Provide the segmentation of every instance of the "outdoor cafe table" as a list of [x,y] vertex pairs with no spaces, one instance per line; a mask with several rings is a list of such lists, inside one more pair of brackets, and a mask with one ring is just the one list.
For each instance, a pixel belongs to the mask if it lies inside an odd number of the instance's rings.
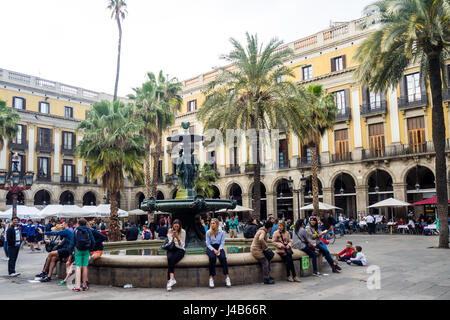
[[396,224],[395,222],[388,222],[387,225],[388,227],[389,225],[390,231],[391,236],[393,234],[392,229],[393,231],[393,226],[397,225]]
[[409,230],[409,229],[408,225],[401,225],[397,226],[398,229],[402,229],[403,235],[405,232],[405,231]]

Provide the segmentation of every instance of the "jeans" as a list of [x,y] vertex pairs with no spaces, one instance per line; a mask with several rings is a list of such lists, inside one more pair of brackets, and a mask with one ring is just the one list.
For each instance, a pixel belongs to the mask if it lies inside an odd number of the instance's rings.
[[362,262],[360,261],[351,261],[352,263],[358,265],[359,266],[363,266]]
[[185,250],[184,250],[177,248],[176,249],[169,251],[167,251],[168,267],[168,280],[170,280],[170,273],[174,273],[175,265],[183,258],[185,254]]
[[8,249],[8,245],[6,241],[4,243],[4,250],[6,257],[9,257]]
[[[219,259],[223,269],[223,274],[226,275],[229,273],[228,270],[227,260],[225,252],[223,249],[220,252],[219,256],[216,256],[216,254],[208,248],[206,252],[209,258],[209,272],[210,276],[216,276],[216,267],[217,259]],[[218,250],[219,245],[214,249]]]
[[280,255],[284,262],[285,263],[287,275],[289,277],[292,273],[292,277],[296,278],[296,274],[295,267],[293,261],[292,255],[287,254],[285,255]]
[[331,256],[327,248],[323,243],[319,243],[316,247],[318,248],[321,253],[322,253],[332,269],[334,268],[334,261]]
[[316,273],[318,272],[317,265],[317,256],[316,252],[312,249],[310,247],[306,246],[305,248],[301,249],[304,252],[312,259],[313,268],[313,272]]
[[8,267],[8,271],[9,275],[16,273],[15,268],[16,263],[18,255],[20,248],[20,246],[16,246],[12,247],[11,246],[8,248],[9,256]]
[[263,259],[258,259],[258,260],[262,267],[263,275],[264,280],[269,280],[270,278],[270,261],[265,258],[261,258]]

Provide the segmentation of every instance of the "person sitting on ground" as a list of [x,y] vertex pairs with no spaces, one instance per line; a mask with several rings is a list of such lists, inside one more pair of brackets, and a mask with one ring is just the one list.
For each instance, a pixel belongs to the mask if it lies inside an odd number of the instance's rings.
[[290,237],[290,233],[286,229],[286,225],[284,221],[278,221],[278,229],[274,232],[272,240],[272,244],[276,247],[276,253],[280,255],[284,262],[286,266],[287,277],[287,281],[292,282],[302,282],[296,275],[293,259],[293,253],[292,248],[293,244]]
[[49,252],[46,263],[44,266],[44,268],[40,274],[36,275],[36,277],[41,278],[40,282],[50,282],[52,276],[53,270],[58,260],[62,260],[69,257],[72,253],[74,249],[74,232],[66,222],[62,222],[61,226],[63,230],[56,232],[46,232],[45,235],[50,236],[60,236],[64,241],[63,247],[55,251]]
[[167,290],[171,291],[173,286],[176,284],[176,281],[174,273],[175,265],[184,257],[185,253],[185,247],[186,233],[184,229],[182,229],[182,225],[180,220],[176,219],[173,223],[172,227],[167,233],[167,237],[168,241],[175,244],[175,249],[167,251],[168,269],[168,273],[167,277],[168,279],[167,286]]
[[271,221],[265,223],[264,227],[260,228],[257,232],[255,236],[251,245],[251,253],[254,258],[261,264],[263,272],[264,284],[275,284],[274,279],[270,275],[270,260],[266,256],[264,252],[268,249],[267,243],[271,229],[272,229],[273,225]]
[[351,258],[354,257],[355,251],[353,247],[352,248],[352,243],[351,241],[347,241],[345,249],[339,253],[338,254],[338,261],[342,261],[343,262],[347,261]]
[[251,218],[245,226],[244,225],[243,232],[244,238],[249,239],[255,238],[254,237],[258,229],[258,227],[257,220],[252,218]]
[[224,231],[219,229],[219,221],[216,219],[212,219],[210,223],[210,229],[206,233],[206,244],[207,248],[206,252],[209,258],[209,275],[210,273],[209,286],[210,288],[214,288],[214,278],[216,275],[216,264],[218,258],[223,268],[223,273],[225,276],[226,286],[230,288],[231,284],[228,269],[227,260],[224,248],[226,235]]
[[139,231],[135,224],[133,224],[128,228],[127,229],[125,233],[126,239],[128,241],[135,241],[138,239]]
[[167,239],[168,232],[168,228],[166,226],[166,221],[163,219],[160,220],[160,225],[156,231],[157,232],[158,238],[159,240],[163,240]]
[[[75,262],[76,270],[75,285],[71,290],[75,292],[83,291],[87,291],[89,288],[87,284],[88,278],[88,269],[90,254],[91,251],[94,251],[94,247],[95,243],[94,236],[90,228],[87,227],[87,221],[83,218],[78,221],[78,226],[74,232],[74,238]],[[82,280],[82,286],[80,289],[81,282]]]
[[350,258],[347,262],[348,265],[355,264],[359,266],[365,266],[367,265],[367,261],[365,256],[362,252],[362,247],[358,246],[355,246],[357,252],[355,258]]

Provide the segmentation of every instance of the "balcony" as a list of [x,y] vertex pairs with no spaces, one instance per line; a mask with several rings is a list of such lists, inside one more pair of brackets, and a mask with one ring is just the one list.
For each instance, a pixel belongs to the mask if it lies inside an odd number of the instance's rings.
[[92,183],[91,183],[89,178],[86,176],[84,179],[84,184],[92,184],[97,185],[98,183],[98,181],[96,180]]
[[374,116],[384,114],[388,113],[387,112],[387,102],[385,101],[381,101],[381,105],[379,106],[371,106],[370,104],[362,105],[361,108],[361,116],[364,117]]
[[60,178],[60,182],[63,184],[78,184],[79,182],[78,177],[70,176],[61,176]]
[[331,155],[331,162],[334,163],[345,162],[352,161],[352,153],[350,152],[346,153],[340,153]]
[[236,175],[240,174],[240,166],[238,165],[232,165],[226,168],[226,175]]
[[[300,157],[298,158],[297,159],[297,168],[307,168],[312,166],[312,158],[310,157]],[[321,163],[320,159],[320,155],[317,155],[317,163],[319,167]]]
[[336,116],[336,122],[346,121],[350,121],[352,118],[351,112],[351,108],[345,108],[345,110],[338,111],[338,114]]
[[290,160],[286,159],[288,160],[285,160],[275,164],[274,167],[274,169],[289,169],[290,167]]
[[401,96],[398,100],[398,105],[399,109],[406,109],[413,108],[424,107],[428,105],[428,95],[423,93],[419,99],[410,100],[408,96]]
[[75,149],[74,147],[64,146],[66,145],[61,145],[61,154],[69,155],[70,156],[74,156],[75,154]]
[[36,150],[37,152],[52,153],[54,152],[54,145],[50,143],[42,144],[38,142],[36,144]]
[[52,178],[50,174],[40,173],[39,173],[36,178],[36,181],[41,182],[51,182],[52,180]]
[[26,151],[28,148],[28,142],[25,140],[24,140],[20,143],[16,143],[12,141],[9,141],[8,146],[9,149],[13,150]]
[[[426,142],[426,143],[411,145],[395,145],[391,146],[378,150],[362,150],[362,160],[369,160],[383,158],[397,157],[415,155],[435,153],[434,144],[433,142]],[[449,141],[447,141],[446,150],[449,151],[450,149]]]

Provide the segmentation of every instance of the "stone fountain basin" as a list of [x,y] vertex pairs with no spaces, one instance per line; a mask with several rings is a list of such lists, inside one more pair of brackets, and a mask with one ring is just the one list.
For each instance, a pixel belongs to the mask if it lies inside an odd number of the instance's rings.
[[[127,284],[131,284],[135,287],[146,288],[165,288],[167,281],[167,256],[124,256],[104,255],[93,265],[89,265],[89,283],[99,285],[122,287]],[[209,259],[206,254],[188,254],[175,266],[175,277],[177,281],[176,287],[208,287],[209,277]],[[258,261],[249,253],[227,254],[228,267],[233,286],[262,283],[263,279],[262,270]],[[159,246],[164,241],[150,240],[151,241],[118,242],[105,244],[105,250],[125,249],[129,247],[138,247]],[[287,276],[285,266],[280,256],[277,253],[271,263],[271,276],[277,281],[285,281]],[[302,251],[294,250],[294,263],[298,276],[303,277],[312,275],[312,261],[310,261],[310,268],[306,270],[301,270],[301,258],[307,255]],[[225,286],[225,278],[219,261],[217,261],[215,283],[216,287]],[[250,246],[252,240],[236,239],[227,239],[226,245],[245,245]],[[65,277],[65,269],[61,263],[58,267],[58,277]],[[318,262],[323,260],[320,255]],[[319,270],[322,263],[318,263]]]

